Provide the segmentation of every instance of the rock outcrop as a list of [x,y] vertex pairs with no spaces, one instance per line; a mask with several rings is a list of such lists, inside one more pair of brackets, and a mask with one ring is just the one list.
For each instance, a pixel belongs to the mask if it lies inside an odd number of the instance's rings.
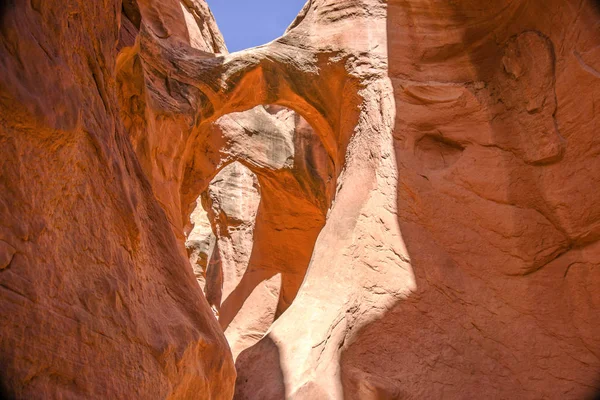
[[[216,176],[198,201],[198,205],[192,214],[191,221],[194,226],[186,243],[197,278],[216,316],[220,319],[220,309],[224,299],[228,299],[240,284],[249,266],[254,242],[253,238],[257,212],[260,200],[260,193],[256,175],[239,163],[235,162],[223,168]],[[235,359],[240,351],[256,343],[264,334],[274,321],[281,281],[281,275],[276,275],[257,284],[256,288],[251,288],[251,292],[241,308],[233,316],[225,315],[228,320],[225,333]]]
[[[127,68],[137,72],[141,67],[139,60],[128,56],[139,28],[168,34],[190,47],[205,43],[204,51],[214,51],[220,39],[207,10],[195,7],[204,3],[195,2],[184,9],[178,1],[140,2],[139,8],[131,1],[80,1],[50,1],[2,2],[0,33],[0,380],[7,396],[26,399],[47,398],[231,398],[235,376],[232,357],[223,334],[197,284],[183,252],[183,241],[175,238],[168,216],[174,214],[167,204],[161,208],[160,186],[151,186],[143,162],[149,161],[135,153],[128,136],[148,142],[158,138],[173,144],[173,139],[163,137],[162,127],[172,127],[183,121],[179,114],[169,114],[168,106],[186,107],[181,99],[162,97],[156,86],[134,74],[127,76]],[[190,37],[180,19],[192,12],[197,19],[197,32]],[[152,168],[159,169],[166,165],[164,153],[153,153]],[[118,98],[124,94],[130,108],[120,108]],[[122,91],[124,84],[144,93]],[[131,128],[136,124],[144,125],[144,132]],[[187,17],[189,33],[195,24]],[[145,101],[154,105],[143,109]]]
[[[317,236],[325,222],[326,211],[331,202],[333,190],[332,164],[318,136],[304,118],[289,109],[271,105],[225,116],[199,134],[191,164],[206,167],[187,174],[190,180],[205,176],[225,165],[201,197],[202,208],[209,212],[205,215],[197,207],[192,214],[194,225],[187,242],[197,250],[191,252],[191,261],[204,263],[206,270],[205,294],[216,313],[230,343],[235,359],[239,353],[262,337],[273,321],[287,309],[294,299],[306,272]],[[204,233],[199,242],[198,234],[205,232],[207,220],[212,224],[212,234]],[[251,169],[256,175],[256,182],[247,174]],[[204,257],[199,251],[206,248]]]
[[[206,5],[202,0],[148,0],[78,4],[75,0],[60,3],[32,1],[2,9],[0,104],[1,129],[0,270],[0,359],[5,385],[19,397],[126,397],[231,398],[235,373],[219,324],[227,330],[236,354],[236,399],[542,398],[581,399],[598,390],[600,365],[600,197],[600,164],[595,93],[600,89],[599,9],[595,1],[550,1],[310,0],[283,37],[263,46],[229,55]],[[233,243],[234,222],[224,197],[210,197],[210,181],[237,162],[255,173],[261,195],[254,220],[244,218],[247,236]],[[192,252],[206,267],[205,289],[220,321],[214,318],[186,260],[185,233],[195,234],[188,220],[202,192],[206,199],[203,237]],[[248,339],[257,317],[260,328]]]
[[597,12],[592,3],[582,2],[579,8],[562,2],[499,2],[485,6],[474,2],[443,4],[430,1],[344,1],[313,0],[283,38],[262,47],[212,60],[188,50],[175,51],[146,34],[140,42],[149,62],[203,91],[209,100],[208,119],[268,102],[294,108],[315,127],[333,161],[337,192],[326,223],[317,241],[307,275],[293,305],[276,321],[263,341],[239,355],[236,393],[239,398],[372,398],[464,396],[578,398],[594,391],[599,368],[596,314],[598,310],[597,233],[596,195],[580,189],[595,182],[596,151],[593,139],[595,113],[592,91],[596,84],[594,22]]
[[197,205],[190,218],[193,228],[187,237],[186,244],[197,279],[207,296],[209,302],[218,313],[222,297],[221,291],[223,284],[229,285],[239,280],[247,266],[251,255],[256,215],[260,200],[260,190],[256,176],[241,164],[235,162],[226,166],[214,177],[206,191],[198,198]]
[[[317,242],[307,277],[293,305],[273,326],[265,339],[247,353],[245,368],[238,367],[238,398],[283,398],[423,398],[491,396],[497,398],[585,398],[598,388],[600,324],[595,319],[600,303],[598,264],[596,194],[581,189],[598,181],[594,126],[596,119],[593,91],[600,84],[595,73],[598,11],[591,2],[580,2],[579,7],[561,2],[498,2],[485,6],[473,1],[454,4],[428,1],[344,2],[313,1],[308,5],[303,20],[270,49],[280,55],[291,42],[316,54],[350,54],[361,63],[344,62],[349,75],[359,77],[358,96],[363,96],[357,127],[347,147],[345,167],[338,179],[339,190],[325,226]],[[325,65],[319,65],[321,79],[331,79]],[[347,143],[338,139],[340,149]]]

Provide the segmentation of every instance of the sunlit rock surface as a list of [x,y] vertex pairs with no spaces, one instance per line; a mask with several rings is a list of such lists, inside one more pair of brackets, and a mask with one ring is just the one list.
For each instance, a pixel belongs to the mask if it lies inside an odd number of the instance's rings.
[[[232,358],[224,336],[196,282],[183,250],[183,241],[172,233],[172,206],[164,201],[152,175],[156,169],[167,174],[173,153],[155,152],[145,157],[129,142],[161,140],[172,145],[174,139],[162,137],[168,127],[187,124],[178,112],[184,103],[180,97],[161,97],[160,90],[140,74],[143,67],[131,48],[139,31],[147,29],[163,36],[168,31],[172,40],[216,53],[223,42],[204,3],[192,3],[184,9],[178,1],[140,2],[140,8],[132,1],[55,1],[2,2],[0,20],[0,381],[8,398],[31,399],[59,398],[82,399],[231,398],[235,374]],[[200,17],[191,38],[182,23],[189,11]]]
[[[600,10],[595,1],[551,1],[310,0],[282,38],[263,46],[229,55],[204,1],[126,1],[122,7],[111,0],[96,4],[37,2],[4,7],[2,21],[0,124],[1,158],[0,316],[3,383],[18,396],[147,398],[232,397],[235,372],[219,324],[225,329],[236,356],[236,399],[544,398],[581,400],[598,391],[600,366],[600,216],[598,116],[595,94],[600,92]],[[227,209],[227,196],[210,197],[213,178],[237,161],[255,175],[260,195],[251,235],[220,248],[237,223],[214,213]],[[206,302],[189,263],[185,242],[201,229],[207,268],[196,254],[196,275],[205,278]],[[204,220],[189,219],[201,196],[207,197]],[[212,256],[220,259],[210,275]]]

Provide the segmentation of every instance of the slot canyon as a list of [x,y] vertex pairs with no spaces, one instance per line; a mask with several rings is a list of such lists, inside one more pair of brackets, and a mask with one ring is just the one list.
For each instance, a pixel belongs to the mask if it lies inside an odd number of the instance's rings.
[[589,0],[309,0],[281,37],[260,46],[230,53],[206,0],[0,0],[0,399],[237,399],[241,400],[512,399],[600,399],[600,98],[600,1]]

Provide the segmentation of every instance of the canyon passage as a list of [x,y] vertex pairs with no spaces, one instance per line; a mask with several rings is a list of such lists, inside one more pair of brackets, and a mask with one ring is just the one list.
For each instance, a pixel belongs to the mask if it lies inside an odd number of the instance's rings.
[[308,0],[282,36],[264,45],[230,53],[206,0],[15,0],[0,2],[0,397],[11,399],[476,399],[593,399],[600,391],[600,6],[594,0]]

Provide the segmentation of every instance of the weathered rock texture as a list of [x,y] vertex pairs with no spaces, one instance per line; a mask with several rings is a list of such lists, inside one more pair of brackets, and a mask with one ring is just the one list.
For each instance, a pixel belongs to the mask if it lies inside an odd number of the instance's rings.
[[[198,286],[183,252],[183,240],[176,241],[168,216],[174,213],[167,202],[162,208],[156,198],[163,187],[150,185],[145,167],[162,171],[172,154],[153,152],[152,165],[139,165],[149,160],[136,156],[127,135],[174,144],[166,129],[187,123],[175,111],[187,104],[178,97],[170,97],[164,86],[155,86],[149,74],[146,81],[136,73],[142,66],[123,45],[132,44],[139,27],[169,36],[175,41],[210,51],[219,51],[219,35],[203,2],[140,2],[140,9],[131,2],[66,0],[2,2],[0,32],[0,377],[8,396],[26,399],[47,398],[79,399],[84,398],[231,398],[235,376],[233,362],[225,338]],[[124,96],[130,108],[119,108],[118,95]],[[127,92],[127,88],[141,89],[145,93]],[[144,125],[144,132],[133,129],[138,123]]]
[[[374,1],[313,1],[307,6],[305,16],[282,40],[254,53],[270,52],[269,60],[279,56],[283,64],[290,43],[316,56],[320,74],[314,78],[320,88],[336,78],[328,67],[342,61],[350,81],[358,78],[358,123],[348,144],[337,121],[325,106],[318,108],[332,125],[338,149],[348,149],[336,199],[316,246],[308,274],[295,302],[273,326],[265,339],[238,360],[238,398],[469,398],[484,395],[499,398],[585,398],[597,389],[600,366],[600,324],[595,317],[600,308],[597,200],[600,193],[592,188],[599,179],[594,92],[598,85],[598,12],[591,2],[475,2],[391,1],[386,4]],[[336,94],[314,91],[298,94],[321,106],[336,104]],[[294,60],[292,68],[310,71],[310,59]],[[278,82],[302,80],[297,69]],[[298,92],[306,84],[289,84]],[[345,105],[341,112],[351,113],[353,106]],[[347,84],[343,94],[353,93]]]
[[[236,162],[228,165],[217,174],[207,189],[199,199],[199,203],[190,218],[194,226],[186,242],[186,247],[190,253],[190,261],[195,270],[197,278],[215,314],[219,319],[222,300],[227,299],[241,282],[249,265],[253,244],[254,229],[260,196],[257,177],[245,167]],[[241,350],[251,346],[259,340],[274,321],[281,282],[281,276],[277,275],[258,284],[245,301],[243,307],[234,315],[235,319],[228,324],[225,333],[235,359]],[[225,318],[232,319],[226,314]]]
[[[213,180],[207,191],[202,194],[202,206],[208,211],[207,218],[212,224],[212,234],[195,246],[206,248],[215,243],[207,255],[205,292],[208,300],[215,310],[236,358],[239,352],[262,337],[273,321],[287,309],[295,297],[306,272],[317,235],[324,224],[327,208],[331,202],[333,190],[333,166],[318,136],[304,118],[284,107],[261,106],[246,112],[229,114],[200,132],[194,147],[191,164],[203,166],[188,173],[187,181],[203,182],[223,165],[227,165]],[[206,222],[193,217],[194,226],[190,238],[205,230]],[[243,171],[249,171],[241,163],[256,173],[256,183]],[[191,251],[192,262],[203,259],[197,252]],[[197,205],[193,215],[203,216]],[[256,191],[255,186],[260,187],[260,197]],[[194,185],[183,184],[186,189]]]
[[591,2],[474,2],[313,0],[283,38],[256,49],[212,59],[185,47],[174,49],[142,31],[140,43],[144,59],[179,80],[198,87],[208,100],[202,109],[207,120],[260,104],[275,103],[295,109],[315,128],[332,160],[337,194],[315,248],[303,286],[291,307],[274,323],[265,339],[238,356],[238,398],[423,398],[456,397],[581,398],[594,391],[599,368],[598,277],[598,193],[591,188],[598,182],[594,92],[597,82],[598,12]]
[[[260,199],[260,192],[256,176],[241,164],[235,162],[223,168],[213,179],[208,188],[197,200],[197,206],[189,218],[193,227],[186,240],[186,248],[199,283],[205,292],[220,291],[223,285],[239,280],[248,264],[252,248],[254,228]],[[206,299],[219,310],[222,294],[213,295],[219,299]],[[212,283],[219,287],[211,288]]]
[[[223,167],[237,160],[256,174],[260,188],[251,255],[241,280],[224,299],[213,299],[222,327],[232,326],[242,307],[261,304],[247,298],[267,279],[282,274],[275,321],[263,339],[238,355],[235,395],[240,399],[538,398],[581,399],[597,390],[600,367],[600,214],[598,117],[596,95],[600,85],[600,9],[592,0],[560,1],[310,0],[283,37],[258,48],[228,55],[203,1],[126,2],[119,35],[119,8],[112,2],[81,6],[34,2],[9,9],[2,26],[2,213],[1,280],[3,300],[1,355],[10,386],[23,396],[44,392],[74,397],[89,394],[118,397],[184,397],[192,391],[229,397],[233,372],[209,309],[185,263],[184,233],[197,199]],[[280,108],[267,105],[285,106],[297,112],[288,126]],[[61,49],[65,37],[78,52]],[[305,136],[310,141],[300,147],[295,138]]]

